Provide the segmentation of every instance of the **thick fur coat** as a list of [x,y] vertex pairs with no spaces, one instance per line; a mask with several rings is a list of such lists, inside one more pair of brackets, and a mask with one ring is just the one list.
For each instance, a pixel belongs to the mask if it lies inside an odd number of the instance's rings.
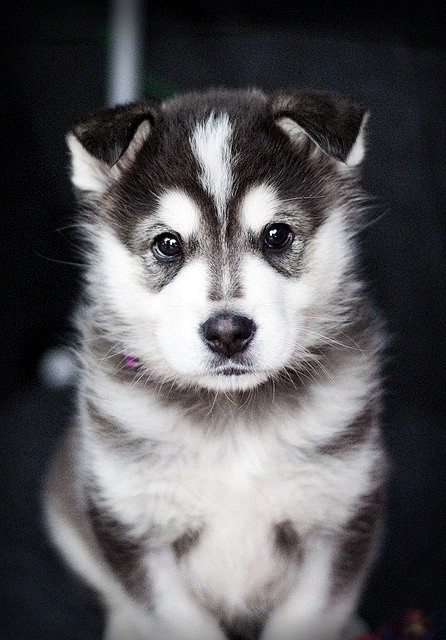
[[218,90],[176,97],[158,106],[148,100],[103,111],[76,123],[68,136],[74,186],[79,197],[88,258],[84,301],[78,315],[80,372],[76,421],[54,461],[47,484],[46,514],[52,539],[73,569],[98,593],[106,609],[106,640],[339,640],[346,637],[379,537],[385,465],[379,434],[381,329],[356,271],[355,235],[361,223],[363,199],[358,169],[364,154],[365,109],[357,100],[337,95],[308,92],[267,96],[259,91]]

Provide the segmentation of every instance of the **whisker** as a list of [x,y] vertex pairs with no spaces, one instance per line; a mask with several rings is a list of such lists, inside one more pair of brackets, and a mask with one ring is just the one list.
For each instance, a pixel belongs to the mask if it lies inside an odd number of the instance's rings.
[[315,195],[313,196],[300,196],[282,199],[280,200],[283,202],[289,202],[305,200],[322,199],[328,197],[324,195]]
[[48,262],[64,265],[77,267],[84,268],[87,266],[86,264],[63,260],[49,257],[39,253],[39,252],[35,251],[35,254],[42,259]]
[[356,350],[359,348],[356,344],[353,346],[346,344],[335,339],[325,335],[306,328],[301,328],[301,331],[305,334],[318,338],[318,340],[324,344],[328,345],[337,346],[341,348]]

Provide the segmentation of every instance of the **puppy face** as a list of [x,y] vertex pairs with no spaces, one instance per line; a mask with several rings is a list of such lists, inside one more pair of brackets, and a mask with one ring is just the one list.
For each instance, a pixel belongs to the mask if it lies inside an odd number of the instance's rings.
[[127,108],[134,126],[130,136],[128,118],[123,128],[128,139],[122,144],[116,121],[125,118],[125,108],[109,112],[76,126],[68,138],[73,158],[73,183],[89,203],[89,221],[95,246],[90,290],[117,345],[133,355],[154,378],[186,386],[195,385],[218,391],[247,390],[288,369],[299,367],[313,347],[326,338],[351,293],[349,289],[351,213],[356,196],[354,165],[362,158],[361,131],[363,108],[335,96],[299,94],[268,99],[260,92],[218,92],[180,97],[157,108],[141,103]]

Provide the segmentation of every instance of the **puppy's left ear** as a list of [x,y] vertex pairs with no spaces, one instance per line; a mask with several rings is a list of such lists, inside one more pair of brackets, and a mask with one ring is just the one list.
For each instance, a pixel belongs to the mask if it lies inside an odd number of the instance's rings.
[[355,166],[360,164],[365,154],[364,135],[364,128],[368,115],[364,106],[361,102],[353,98],[333,93],[311,92],[297,92],[292,94],[275,94],[271,100],[271,107],[273,116],[277,124],[290,138],[297,146],[303,149],[314,145],[324,153],[348,166]]

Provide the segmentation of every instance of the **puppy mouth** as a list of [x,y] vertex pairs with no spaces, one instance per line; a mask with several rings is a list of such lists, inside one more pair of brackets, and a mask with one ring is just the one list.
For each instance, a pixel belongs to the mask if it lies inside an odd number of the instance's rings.
[[219,376],[241,376],[247,374],[251,374],[255,372],[252,369],[245,367],[225,366],[227,367],[220,367],[214,370],[212,373]]
[[229,363],[219,363],[210,369],[205,377],[200,379],[201,384],[207,388],[222,392],[231,391],[246,391],[255,387],[265,382],[268,376],[266,372],[258,369],[250,363]]

